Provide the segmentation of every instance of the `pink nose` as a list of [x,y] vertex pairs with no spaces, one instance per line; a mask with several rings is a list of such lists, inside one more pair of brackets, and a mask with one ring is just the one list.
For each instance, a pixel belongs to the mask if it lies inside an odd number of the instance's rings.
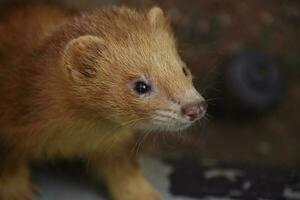
[[203,116],[204,116],[205,113],[208,106],[206,102],[204,101],[198,101],[196,102],[190,103],[183,106],[182,109],[182,113],[189,118],[190,121],[194,121],[194,120],[199,118]]

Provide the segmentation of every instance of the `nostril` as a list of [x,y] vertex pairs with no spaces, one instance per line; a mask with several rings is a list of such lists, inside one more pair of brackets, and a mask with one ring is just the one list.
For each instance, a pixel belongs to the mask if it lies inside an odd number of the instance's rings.
[[207,103],[204,101],[196,101],[198,102],[191,103],[186,105],[182,107],[182,113],[186,116],[188,116],[191,121],[193,121],[198,118],[202,116],[205,112],[207,108]]

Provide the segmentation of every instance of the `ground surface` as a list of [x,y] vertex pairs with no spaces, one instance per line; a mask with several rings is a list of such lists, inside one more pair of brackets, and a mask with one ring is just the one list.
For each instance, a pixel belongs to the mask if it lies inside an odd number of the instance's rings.
[[[300,200],[300,171],[280,168],[259,168],[252,166],[248,166],[229,164],[222,164],[215,162],[208,161],[200,163],[189,160],[184,160],[172,162],[163,162],[153,158],[144,158],[143,163],[145,174],[148,178],[163,195],[164,200],[263,200]],[[78,167],[69,167],[47,167],[39,168],[34,174],[33,178],[35,183],[39,186],[40,192],[39,200],[106,200],[104,189],[96,188],[86,176],[82,176],[82,168]]]
[[[103,200],[107,199],[103,187],[96,188],[94,183],[91,183],[87,176],[83,175],[87,171],[83,171],[80,165],[79,168],[77,162],[75,169],[70,163],[64,166],[59,165],[59,167],[55,165],[39,167],[34,170],[33,180],[38,187],[40,191],[38,200]],[[171,183],[169,177],[173,170],[171,166],[152,158],[144,158],[142,162],[145,170],[145,175],[162,194],[165,200],[194,200],[186,195],[185,196],[178,194],[179,195],[174,195],[170,193]]]

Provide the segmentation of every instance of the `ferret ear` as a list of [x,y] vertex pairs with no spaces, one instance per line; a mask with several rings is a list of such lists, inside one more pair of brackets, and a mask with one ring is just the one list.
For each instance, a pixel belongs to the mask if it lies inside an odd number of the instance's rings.
[[84,79],[89,79],[93,78],[97,76],[97,68],[96,66],[102,56],[103,49],[105,48],[105,43],[103,39],[95,36],[87,35],[85,36],[81,36],[77,38],[70,41],[65,48],[64,53],[64,63],[67,68],[69,75],[74,81],[78,81]]
[[164,13],[162,9],[160,7],[156,6],[155,6],[149,10],[147,15],[148,21],[149,19],[150,24],[155,25],[160,25],[164,23],[165,19]]

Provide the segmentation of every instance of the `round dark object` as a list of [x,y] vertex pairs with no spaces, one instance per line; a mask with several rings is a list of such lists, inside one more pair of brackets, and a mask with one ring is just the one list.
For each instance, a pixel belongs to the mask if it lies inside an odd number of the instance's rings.
[[278,102],[282,95],[283,87],[283,83],[281,74],[279,69],[274,62],[271,57],[261,52],[252,50],[248,50],[239,53],[232,57],[227,64],[224,75],[225,81],[225,85],[227,90],[228,96],[232,105],[238,109],[245,111],[255,112],[267,110]]

